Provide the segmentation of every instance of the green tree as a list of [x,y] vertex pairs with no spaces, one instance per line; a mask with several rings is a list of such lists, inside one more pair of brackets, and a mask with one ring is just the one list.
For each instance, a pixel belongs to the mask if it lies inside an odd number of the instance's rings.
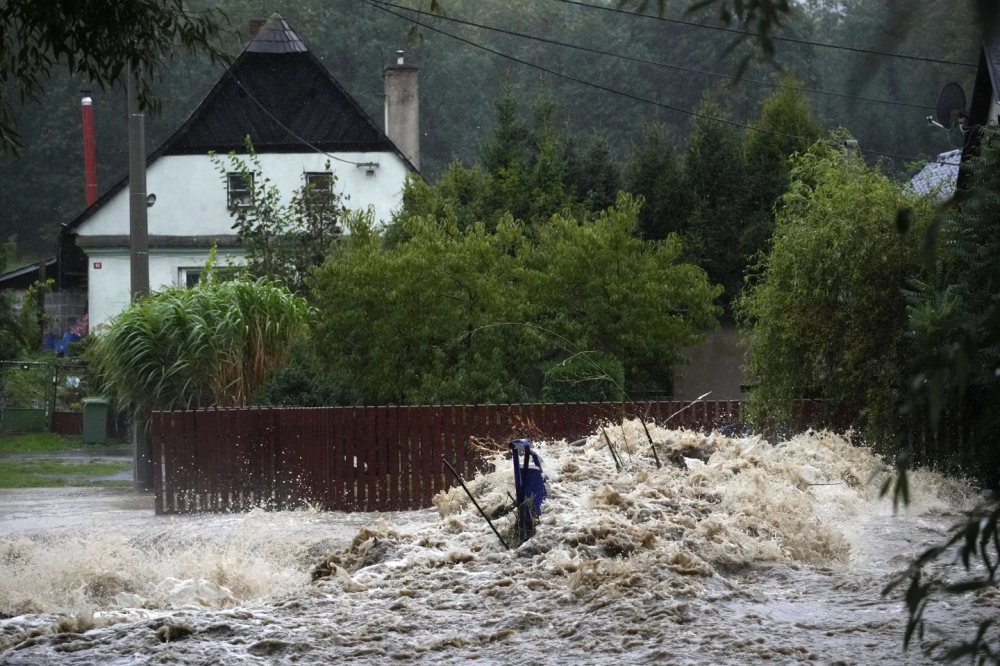
[[[861,160],[825,143],[819,143],[792,162],[791,185],[778,212],[771,253],[759,264],[750,288],[736,306],[748,350],[747,374],[752,387],[747,405],[750,417],[762,425],[782,422],[789,414],[791,401],[806,397],[829,400],[831,405],[845,405],[860,415],[856,425],[868,436],[881,437],[892,431],[912,370],[906,332],[906,303],[901,290],[909,279],[920,272],[922,234],[933,216],[930,201],[907,194],[902,186],[885,176],[878,167],[868,167]],[[897,210],[910,208],[915,232],[903,236],[897,232]]]
[[[686,235],[691,259],[706,270],[712,282],[720,284],[724,287],[723,300],[727,307],[740,294],[744,273],[748,263],[740,240],[745,230],[748,216],[747,166],[743,146],[743,137],[736,127],[699,117],[693,120],[685,157],[685,181],[692,200]],[[697,109],[700,114],[709,117],[727,117],[726,111],[711,96],[706,96]]]
[[540,90],[533,112],[533,121],[530,125],[523,119],[510,78],[506,77],[498,96],[493,100],[495,120],[489,136],[479,144],[480,164],[468,168],[456,160],[447,167],[436,183],[431,184],[420,178],[410,177],[404,187],[402,208],[395,216],[387,237],[390,243],[406,240],[403,222],[410,217],[453,218],[461,231],[481,222],[492,232],[506,215],[531,225],[543,221],[554,214],[568,208],[578,215],[585,215],[592,209],[614,202],[620,177],[606,141],[596,140],[581,164],[570,163],[575,158],[568,154],[566,139],[553,125],[555,107],[544,87]]
[[787,76],[782,82],[786,87],[778,90],[763,101],[760,116],[752,125],[762,131],[748,131],[745,136],[746,176],[749,182],[747,205],[749,209],[741,238],[744,256],[751,257],[765,249],[773,231],[774,209],[789,186],[790,156],[803,153],[821,137],[821,130],[811,116],[808,103],[803,94],[793,87],[801,87],[801,81]]
[[340,221],[345,211],[341,195],[336,192],[336,176],[330,169],[330,161],[326,162],[325,169],[331,176],[308,182],[293,192],[287,204],[283,194],[265,174],[252,144],[247,136],[245,158],[231,151],[225,160],[211,153],[212,161],[221,175],[224,187],[230,188],[230,174],[237,174],[247,190],[246,200],[230,207],[231,216],[235,218],[234,227],[245,251],[245,268],[252,276],[281,281],[295,293],[305,293],[307,289],[305,282],[311,270],[320,265],[329,253],[331,245],[341,234]]
[[715,325],[719,309],[712,303],[722,290],[710,284],[702,268],[680,262],[683,244],[675,235],[661,241],[642,241],[635,236],[642,201],[622,192],[615,207],[603,212],[591,223],[560,214],[538,229],[537,243],[524,249],[528,274],[524,277],[528,295],[540,308],[538,319],[545,327],[572,341],[574,350],[596,351],[618,359],[624,367],[626,386],[633,388],[663,388],[671,383],[673,368],[684,361],[679,350],[701,340],[696,329]]
[[581,156],[577,175],[567,173],[567,178],[579,200],[588,202],[590,209],[596,211],[605,210],[615,205],[618,193],[623,188],[623,179],[608,132],[602,130],[594,130],[586,152]]
[[[0,361],[14,359],[21,353],[22,347],[20,341],[20,330],[17,317],[15,313],[12,301],[8,293],[0,291]],[[0,245],[0,273],[5,272],[10,261],[14,255],[16,249],[15,240],[12,238]]]
[[358,393],[342,379],[325,368],[311,341],[303,338],[291,341],[283,366],[270,374],[266,382],[252,397],[252,405],[317,407],[358,404],[359,398]]
[[524,388],[540,355],[535,333],[526,327],[501,327],[496,324],[529,321],[528,304],[516,293],[519,277],[518,247],[526,242],[523,225],[507,214],[492,233],[481,223],[460,230],[455,218],[409,217],[401,223],[408,241],[387,244],[370,213],[353,213],[345,221],[349,233],[313,278],[313,297],[320,312],[316,344],[330,367],[359,391],[366,403],[501,402],[524,399]]
[[712,325],[718,311],[711,301],[719,294],[699,268],[679,262],[682,246],[676,237],[648,243],[634,237],[640,202],[622,193],[615,207],[588,222],[563,214],[528,228],[507,214],[492,233],[482,223],[460,230],[455,218],[411,217],[404,222],[408,240],[390,245],[368,215],[350,215],[348,236],[314,277],[314,298],[321,312],[317,346],[336,373],[347,378],[367,400],[376,402],[503,401],[539,397],[543,369],[571,354],[600,353],[624,365],[626,384],[669,384],[672,367],[683,360],[678,349],[698,341],[697,328]]
[[157,106],[148,88],[152,77],[166,69],[179,47],[208,55],[212,61],[229,59],[213,43],[219,34],[220,10],[190,11],[181,0],[97,0],[90,2],[67,2],[41,3],[30,0],[6,0],[0,8],[0,125],[0,153],[18,153],[23,145],[17,129],[14,110],[10,98],[16,96],[22,101],[40,102],[44,93],[44,84],[56,65],[64,64],[71,74],[81,76],[104,89],[118,82],[120,76],[131,68],[138,68],[145,74],[138,89],[142,107]]
[[691,207],[691,194],[684,176],[684,167],[669,129],[661,123],[653,123],[647,127],[642,143],[634,145],[626,167],[626,180],[627,190],[644,198],[646,202],[640,211],[638,233],[645,240],[662,240],[673,234],[680,234],[685,231]]

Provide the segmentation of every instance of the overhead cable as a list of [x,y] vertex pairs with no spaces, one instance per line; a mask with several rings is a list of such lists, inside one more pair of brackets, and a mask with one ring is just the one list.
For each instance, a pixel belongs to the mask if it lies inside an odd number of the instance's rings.
[[[712,116],[670,105],[592,82],[539,65],[505,53],[435,27],[398,13],[392,9],[381,5],[375,0],[360,0],[372,7],[429,30],[490,53],[548,74],[603,91],[686,115],[757,132],[803,141],[810,141],[804,137],[768,129],[757,127],[736,121]],[[893,158],[911,161],[918,161],[924,158],[901,155],[862,148],[862,152]]]
[[[776,41],[834,49],[879,56],[897,58],[930,63],[973,68],[978,66],[974,63],[880,51],[875,50],[787,37],[769,35],[768,38]],[[624,14],[636,17],[683,25],[696,28],[707,29],[754,37],[762,37],[760,33],[721,26],[700,23],[656,15],[642,14],[616,7],[593,4],[576,0],[553,0],[565,4],[582,7],[594,10]]]
[[934,108],[933,106],[897,101],[864,97],[772,82],[720,73],[640,58],[546,38],[464,20],[449,16],[444,16],[379,0],[372,0],[381,5],[476,28],[581,51],[598,55],[617,58],[638,63],[715,77],[728,79],[785,89],[797,90],[808,93],[862,101],[914,108],[925,110]]
[[365,166],[371,166],[375,163],[369,162],[356,162],[339,157],[321,149],[303,138],[289,128],[273,115],[269,109],[255,97],[231,71],[227,68],[226,72],[236,83],[245,94],[251,100],[272,120],[294,138],[303,144],[317,152],[333,160],[360,167]]

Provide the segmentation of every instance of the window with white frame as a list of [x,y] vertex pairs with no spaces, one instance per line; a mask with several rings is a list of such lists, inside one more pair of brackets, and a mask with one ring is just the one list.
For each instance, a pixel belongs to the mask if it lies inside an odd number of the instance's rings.
[[[177,286],[184,288],[191,288],[198,285],[205,271],[205,266],[200,266],[196,267],[182,267],[178,268],[178,273]],[[234,278],[234,271],[230,268],[222,268],[216,267],[215,271],[217,281],[224,281]]]
[[253,185],[253,174],[249,174],[249,183],[242,173],[227,173],[228,193],[228,206],[231,208],[247,208],[252,206],[252,199],[251,192]]
[[313,205],[323,208],[331,207],[335,202],[335,198],[333,188],[335,180],[332,172],[306,172],[305,175],[306,182],[305,199]]
[[332,193],[334,180],[332,172],[306,172],[305,176],[307,188],[318,193]]

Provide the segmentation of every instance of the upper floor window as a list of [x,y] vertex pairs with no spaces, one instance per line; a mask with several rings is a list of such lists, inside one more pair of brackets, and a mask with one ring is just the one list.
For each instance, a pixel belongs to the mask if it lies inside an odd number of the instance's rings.
[[252,206],[252,201],[251,190],[253,186],[253,175],[250,173],[250,180],[248,183],[242,173],[227,173],[228,191],[228,206],[232,208]]
[[305,176],[307,188],[318,193],[332,193],[334,180],[332,172],[306,172]]
[[332,172],[305,172],[306,185],[303,195],[303,200],[307,206],[314,206],[322,210],[334,208],[338,198],[334,192],[335,179]]

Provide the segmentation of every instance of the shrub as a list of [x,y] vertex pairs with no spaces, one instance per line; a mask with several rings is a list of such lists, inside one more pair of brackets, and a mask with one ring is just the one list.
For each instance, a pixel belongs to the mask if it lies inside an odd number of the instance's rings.
[[620,361],[611,356],[600,354],[576,355],[561,362],[550,364],[545,372],[542,395],[543,401],[560,403],[571,402],[621,402],[624,398],[624,369]]
[[324,369],[318,355],[308,343],[300,340],[290,345],[284,366],[271,374],[266,384],[254,394],[251,404],[311,407],[346,405],[357,404],[359,400],[357,393],[339,377]]
[[282,366],[288,342],[305,334],[311,315],[305,301],[277,284],[262,278],[255,281],[241,278],[224,282],[208,279],[189,289],[175,288],[153,293],[125,309],[96,340],[89,355],[109,394],[118,396],[120,407],[144,410],[246,405],[251,395],[265,384],[270,374]]
[[[933,215],[930,200],[905,194],[902,186],[873,168],[821,142],[793,163],[791,187],[777,216],[772,250],[759,267],[756,278],[738,303],[737,312],[749,348],[746,372],[752,385],[747,412],[762,425],[775,425],[788,417],[792,400],[807,397],[844,405],[860,415],[857,424],[870,436],[890,435],[911,371],[906,333],[906,304],[902,290],[912,276],[920,272],[922,234]],[[897,210],[911,209],[914,230],[908,234],[898,233]]]

